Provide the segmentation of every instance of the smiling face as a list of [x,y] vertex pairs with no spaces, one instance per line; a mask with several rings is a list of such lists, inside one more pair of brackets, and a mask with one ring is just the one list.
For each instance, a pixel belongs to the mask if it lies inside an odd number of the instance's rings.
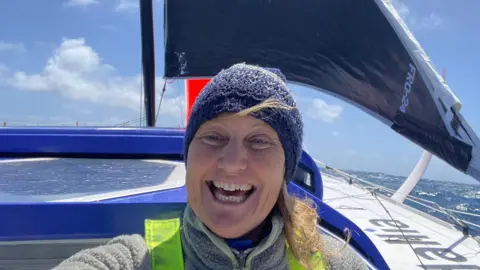
[[283,183],[285,160],[284,150],[277,134],[268,124],[251,116],[243,116],[223,115],[212,120],[206,122],[199,128],[188,149],[187,170],[187,187],[189,204],[200,219],[211,231],[224,238],[235,238],[245,235],[263,222],[272,209],[276,202]]

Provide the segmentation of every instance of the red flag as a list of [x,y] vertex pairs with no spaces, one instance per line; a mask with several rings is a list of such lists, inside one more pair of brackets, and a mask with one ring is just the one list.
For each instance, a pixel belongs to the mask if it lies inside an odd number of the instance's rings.
[[186,109],[185,120],[185,126],[188,122],[188,121],[192,107],[197,97],[201,91],[210,80],[211,79],[188,79],[186,80],[185,93]]

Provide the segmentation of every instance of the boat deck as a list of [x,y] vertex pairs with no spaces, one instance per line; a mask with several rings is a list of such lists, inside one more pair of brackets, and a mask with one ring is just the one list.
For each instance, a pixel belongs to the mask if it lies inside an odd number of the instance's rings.
[[399,204],[386,197],[379,194],[375,196],[372,192],[354,184],[353,185],[329,175],[323,174],[324,192],[324,201],[345,216],[356,223],[359,227],[367,233],[384,257],[391,269],[480,269],[480,242],[472,237],[466,237],[458,230],[448,223],[403,204]]

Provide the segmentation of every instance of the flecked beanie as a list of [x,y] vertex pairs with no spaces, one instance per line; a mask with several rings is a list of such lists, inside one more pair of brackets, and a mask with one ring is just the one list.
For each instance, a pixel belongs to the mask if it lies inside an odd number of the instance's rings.
[[302,151],[303,123],[292,94],[286,83],[284,75],[277,69],[259,67],[240,63],[218,73],[201,91],[192,107],[190,117],[186,128],[184,144],[184,159],[186,164],[188,155],[188,148],[199,127],[205,122],[214,118],[223,113],[236,113],[256,105],[270,98],[274,99],[292,107],[294,109],[276,108],[265,108],[250,115],[264,121],[274,129],[280,138],[285,154],[285,177],[288,183],[293,176],[299,161]]

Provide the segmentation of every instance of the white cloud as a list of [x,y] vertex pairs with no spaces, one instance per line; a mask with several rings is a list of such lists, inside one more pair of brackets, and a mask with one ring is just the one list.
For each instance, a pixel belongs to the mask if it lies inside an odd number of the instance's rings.
[[423,16],[412,16],[407,19],[407,23],[409,24],[411,28],[419,30],[432,30],[437,28],[443,24],[444,22],[442,18],[439,14],[435,13],[430,13],[429,15]]
[[402,18],[404,20],[406,20],[408,17],[410,13],[410,9],[409,8],[406,4],[399,0],[391,0],[391,2],[394,7],[399,14]]
[[328,123],[332,122],[338,118],[341,114],[343,112],[343,108],[339,105],[333,105],[327,104],[324,100],[320,99],[316,98],[318,99],[313,99],[311,106],[308,111],[308,115],[314,119],[319,119],[323,121]]
[[416,14],[412,13],[409,7],[401,0],[391,0],[392,4],[400,16],[403,20],[408,26],[410,28],[429,30],[436,28],[443,24],[443,18],[438,14],[433,12],[427,15],[423,14]]
[[119,2],[115,8],[116,11],[121,12],[134,12],[139,10],[139,1],[137,0],[119,0]]
[[185,106],[185,102],[183,97],[179,96],[172,98],[168,98],[164,97],[161,105],[160,112],[160,113],[165,114],[174,115],[178,115],[178,116],[185,112],[182,110]]
[[443,20],[439,15],[435,13],[431,13],[431,14],[427,16],[422,18],[419,20],[419,24],[422,28],[427,29],[433,29],[443,24]]
[[[115,68],[107,64],[102,63],[100,56],[89,46],[88,46],[83,38],[77,39],[64,39],[60,46],[56,49],[52,57],[49,58],[45,66],[41,72],[33,74],[27,74],[22,71],[15,72],[11,77],[7,78],[6,82],[17,89],[29,91],[36,91],[55,92],[73,100],[84,100],[99,104],[115,107],[125,108],[134,111],[138,112],[140,108],[141,81],[141,74],[130,76],[120,76],[116,75]],[[179,117],[182,104],[182,97],[177,97],[165,96],[161,109],[161,113]],[[163,79],[156,77],[157,89],[161,89],[163,85]]]
[[71,0],[67,2],[66,1],[65,5],[70,6],[88,6],[93,4],[97,4],[100,3],[96,0]]
[[21,53],[26,51],[25,47],[23,43],[11,43],[4,41],[0,40],[0,53],[3,52],[11,51],[14,52],[19,52]]

